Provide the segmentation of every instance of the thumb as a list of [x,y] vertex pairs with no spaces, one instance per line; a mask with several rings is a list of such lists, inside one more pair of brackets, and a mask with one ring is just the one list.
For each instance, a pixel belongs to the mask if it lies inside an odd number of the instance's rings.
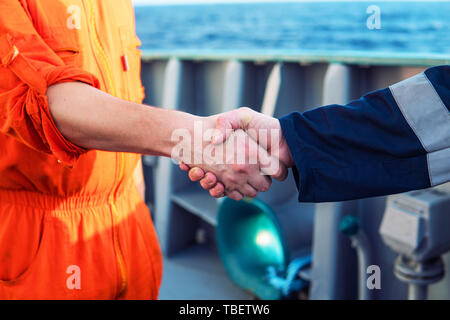
[[216,121],[215,130],[215,131],[212,137],[211,142],[215,145],[217,145],[223,143],[228,139],[234,128],[238,124],[234,123],[234,121],[233,117],[230,113],[220,114]]
[[234,130],[242,129],[245,130],[249,122],[248,118],[252,118],[249,112],[247,112],[247,108],[242,108],[235,110],[222,114],[217,118],[215,127],[216,131],[211,140],[213,144],[220,144],[226,141]]

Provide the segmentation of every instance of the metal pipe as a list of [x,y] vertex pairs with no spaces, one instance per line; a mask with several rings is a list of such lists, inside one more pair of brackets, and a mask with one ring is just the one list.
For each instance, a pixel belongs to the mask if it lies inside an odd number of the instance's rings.
[[348,236],[351,242],[351,246],[355,249],[357,253],[359,277],[358,280],[358,300],[368,300],[371,298],[371,294],[367,285],[366,279],[367,277],[367,270],[369,266],[371,258],[371,250],[369,241],[365,233],[360,227],[360,223],[358,217],[350,215],[346,215],[341,221],[339,228],[344,235]]
[[428,285],[422,285],[414,284],[410,284],[408,288],[408,299],[411,300],[426,300],[427,298],[428,289]]
[[350,237],[352,243],[352,247],[356,249],[357,253],[358,261],[359,276],[358,293],[359,300],[367,300],[371,299],[371,295],[366,283],[367,273],[367,269],[369,265],[370,257],[370,247],[369,242],[365,233],[359,230],[359,232],[353,236]]

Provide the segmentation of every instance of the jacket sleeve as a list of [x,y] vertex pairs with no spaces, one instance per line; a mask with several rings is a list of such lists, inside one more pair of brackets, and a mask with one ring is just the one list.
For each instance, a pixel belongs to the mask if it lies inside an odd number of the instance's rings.
[[88,151],[73,144],[64,138],[55,125],[49,110],[46,94],[48,87],[58,83],[74,81],[80,81],[96,87],[100,86],[97,79],[93,75],[74,67],[65,65],[61,58],[46,44],[36,31],[30,18],[19,1],[0,1],[0,120],[0,132],[15,138],[29,147],[39,151],[54,155],[57,159],[70,166],[76,161],[81,154]]
[[303,113],[293,113],[280,119],[281,126],[295,162],[294,174],[299,190],[299,200],[303,202],[317,202],[340,201],[392,194],[431,187],[450,181],[450,66],[439,66],[427,70],[423,73],[396,84],[388,88],[376,91],[346,105],[332,105],[319,108]]

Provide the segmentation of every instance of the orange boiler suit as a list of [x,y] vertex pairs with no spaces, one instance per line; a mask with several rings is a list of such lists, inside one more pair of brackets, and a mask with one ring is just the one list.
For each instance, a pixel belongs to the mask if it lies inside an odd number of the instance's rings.
[[133,5],[129,0],[0,0],[0,147],[0,299],[157,299],[162,275],[162,255],[148,210],[138,192],[133,176],[140,155],[87,150],[75,145],[64,138],[55,125],[49,110],[46,93],[48,87],[57,83],[80,81],[125,100],[142,103],[145,94],[140,79],[140,42],[135,33]]

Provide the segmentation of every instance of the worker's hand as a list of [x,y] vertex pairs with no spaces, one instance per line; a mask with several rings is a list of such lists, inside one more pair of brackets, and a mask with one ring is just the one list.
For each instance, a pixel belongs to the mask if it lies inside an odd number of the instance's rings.
[[[271,158],[278,158],[280,161],[280,170],[271,171],[270,175],[274,178],[283,181],[287,176],[287,172],[286,168],[294,166],[294,163],[288,145],[283,135],[279,121],[276,119],[259,113],[249,108],[241,108],[215,117],[217,133],[213,138],[213,143],[220,143],[229,138],[233,131],[240,129],[245,130],[249,136],[259,143],[260,147],[266,149]],[[181,162],[180,167],[182,170],[189,171],[189,176],[192,181],[200,181],[201,186],[210,192],[211,196],[218,198],[222,197],[226,195],[230,196],[225,187],[222,180],[213,173],[204,170],[198,167],[189,166]]]
[[[194,150],[190,155],[190,159],[185,160],[182,155],[184,163],[201,171],[210,173],[202,180],[202,186],[208,190],[210,177],[221,182],[220,186],[222,194],[227,194],[231,199],[240,200],[244,197],[256,197],[257,193],[267,191],[271,184],[271,180],[268,175],[275,174],[281,177],[286,176],[287,170],[285,166],[279,162],[278,158],[272,157],[269,154],[264,148],[258,146],[257,142],[243,131],[239,129],[231,132],[226,135],[226,141],[224,137],[211,143],[212,137],[216,132],[211,129],[211,135],[203,139],[203,143],[194,144]],[[218,122],[214,120],[214,125]],[[183,155],[188,153],[183,151]]]

